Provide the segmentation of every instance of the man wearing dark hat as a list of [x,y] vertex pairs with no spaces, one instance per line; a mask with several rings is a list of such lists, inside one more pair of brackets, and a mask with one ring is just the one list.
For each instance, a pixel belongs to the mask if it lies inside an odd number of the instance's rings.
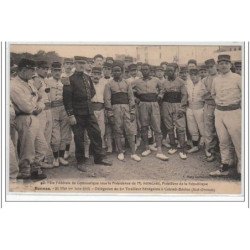
[[114,62],[114,61],[113,57],[107,57],[106,59],[106,63],[111,64],[111,66]]
[[[30,179],[41,180],[47,177],[41,170],[41,162],[44,158],[46,153],[46,146],[43,149],[42,145],[46,145],[44,137],[41,130],[40,131],[39,122],[37,116],[44,108],[44,104],[41,100],[41,98],[38,94],[38,92],[30,80],[31,80],[35,73],[35,69],[36,65],[33,60],[25,59],[21,59],[18,65],[18,70],[17,77],[11,79],[10,97],[14,107],[16,115],[15,123],[20,143],[20,147],[19,174],[17,178],[24,179]],[[38,154],[36,151],[36,145],[44,139]]]
[[92,58],[86,58],[86,63],[84,65],[84,73],[90,76],[91,76],[92,70],[94,63],[94,59]]
[[148,139],[148,131],[149,125],[153,130],[155,135],[155,139],[157,148],[157,152],[156,157],[163,161],[168,160],[168,157],[163,154],[161,146],[162,142],[161,124],[160,107],[159,109],[158,98],[162,98],[162,85],[158,79],[150,76],[150,66],[147,64],[142,64],[142,71],[143,77],[135,81],[134,86],[134,92],[136,97],[140,100],[139,107],[139,114],[141,126],[141,133],[142,139],[145,145],[145,151],[143,151],[142,156],[147,156],[152,152],[149,148]]
[[118,158],[120,161],[124,161],[124,156],[122,144],[123,133],[125,129],[126,136],[128,140],[131,151],[131,158],[135,161],[140,161],[141,159],[135,152],[135,102],[132,88],[130,84],[126,80],[122,79],[123,65],[117,62],[114,62],[112,70],[113,76],[112,80],[106,84],[104,94],[105,106],[110,122],[113,126],[114,131],[115,135],[115,140],[118,152]]
[[218,67],[220,74],[214,80],[212,86],[211,94],[215,101],[216,106],[215,113],[215,125],[216,129],[219,139],[220,150],[221,156],[221,164],[220,169],[210,173],[210,175],[215,176],[225,176],[229,174],[229,167],[235,164],[234,159],[235,151],[237,156],[237,170],[238,174],[241,174],[241,94],[241,76],[235,73],[232,73],[230,69],[231,67],[231,60],[230,55],[218,55]]
[[215,148],[218,142],[217,137],[215,126],[215,119],[214,115],[215,107],[215,102],[212,96],[211,97],[211,92],[213,81],[218,75],[217,70],[216,63],[214,59],[209,59],[205,61],[205,64],[209,75],[202,80],[202,81],[205,86],[207,90],[207,93],[204,98],[205,103],[204,106],[204,118],[205,140],[205,144],[206,150],[205,148],[206,159],[209,163],[215,159]]
[[201,65],[199,68],[199,73],[201,80],[206,77],[208,76],[208,74],[207,70],[206,65]]
[[176,128],[177,136],[180,144],[181,150],[179,154],[182,160],[187,158],[185,150],[185,136],[186,122],[185,117],[187,102],[187,92],[184,81],[177,76],[176,71],[178,67],[177,63],[172,63],[167,65],[166,74],[168,79],[163,82],[163,91],[164,95],[162,101],[162,119],[165,126],[166,126],[170,141],[171,149],[167,152],[170,154],[175,154],[177,151],[175,140],[174,128]]
[[102,69],[103,73],[103,78],[107,80],[108,81],[110,80],[112,71],[112,64],[108,63],[109,62],[104,62],[103,67],[103,71]]
[[234,64],[235,69],[235,73],[241,75],[242,69],[242,65],[241,61],[236,61]]
[[75,60],[75,71],[73,75],[69,77],[68,85],[63,85],[63,102],[66,110],[69,117],[70,122],[74,134],[75,148],[75,154],[77,162],[77,166],[80,171],[86,171],[86,159],[84,155],[85,152],[84,147],[84,130],[86,129],[88,133],[89,138],[93,146],[93,150],[94,162],[97,164],[108,165],[112,165],[109,161],[105,159],[105,154],[102,148],[102,143],[101,132],[94,114],[93,106],[91,100],[95,94],[95,90],[91,78],[83,72],[84,70],[84,65],[86,62],[84,58],[76,55]]
[[188,104],[186,113],[187,119],[188,129],[190,134],[192,138],[193,147],[189,150],[188,149],[188,153],[194,153],[198,151],[199,151],[199,140],[203,142],[205,137],[204,130],[204,98],[207,92],[205,85],[201,82],[198,69],[197,68],[193,68],[189,70],[190,80],[192,81],[188,81],[187,85],[188,99]]
[[188,71],[187,67],[183,66],[180,67],[179,76],[185,83],[186,84],[188,77]]
[[53,122],[52,131],[51,145],[54,157],[53,164],[54,167],[59,167],[59,165],[64,165],[62,166],[68,165],[68,161],[64,159],[64,156],[67,142],[69,141],[68,136],[69,138],[70,128],[69,119],[65,110],[63,103],[63,84],[61,80],[62,70],[62,64],[59,62],[53,62],[51,65],[51,69],[52,77],[47,80],[47,84],[50,89],[51,110]]
[[100,54],[98,54],[94,56],[94,66],[97,67],[102,67],[103,65],[103,59],[104,59],[102,55]]

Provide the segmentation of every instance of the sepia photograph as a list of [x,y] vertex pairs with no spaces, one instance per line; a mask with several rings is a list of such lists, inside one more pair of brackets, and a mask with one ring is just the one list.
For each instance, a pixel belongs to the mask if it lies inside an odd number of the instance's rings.
[[23,195],[65,195],[65,200],[68,195],[115,195],[115,201],[121,195],[151,195],[160,200],[164,197],[181,195],[188,199],[189,195],[205,198],[231,197],[236,200],[244,198],[244,128],[244,43],[231,43],[115,44],[25,43],[7,43],[6,87],[7,91],[6,111],[7,141],[6,187],[7,199],[14,200]]

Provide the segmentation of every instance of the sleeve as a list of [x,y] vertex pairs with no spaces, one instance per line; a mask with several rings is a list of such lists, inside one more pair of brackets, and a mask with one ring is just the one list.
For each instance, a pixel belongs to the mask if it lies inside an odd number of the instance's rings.
[[67,115],[70,116],[74,115],[72,103],[73,97],[73,91],[72,84],[73,86],[73,81],[74,80],[70,79],[69,80],[66,84],[66,81],[63,86],[63,102]]
[[237,83],[240,90],[242,90],[242,80],[240,75],[237,75]]
[[91,99],[95,96],[96,93],[94,85],[91,79],[91,77],[88,77],[88,78],[90,85]]
[[215,78],[212,83],[211,90],[211,95],[214,100],[215,100],[216,92],[215,88],[216,78]]
[[158,97],[163,98],[164,94],[164,88],[162,83],[158,80],[157,81],[158,95]]
[[19,110],[25,113],[30,114],[36,109],[36,106],[33,101],[32,103],[31,94],[29,97],[21,88],[13,87],[12,86],[10,93],[11,98],[12,102],[16,105]]
[[131,85],[129,83],[128,86],[128,97],[129,101],[130,113],[133,114],[131,113],[135,114],[135,100],[133,90]]
[[108,117],[113,116],[113,111],[111,103],[111,93],[112,95],[110,85],[108,82],[105,86],[104,93],[104,100],[105,110],[107,111],[107,115]]
[[188,97],[187,91],[184,81],[181,81],[181,108],[180,110],[184,112],[186,112]]

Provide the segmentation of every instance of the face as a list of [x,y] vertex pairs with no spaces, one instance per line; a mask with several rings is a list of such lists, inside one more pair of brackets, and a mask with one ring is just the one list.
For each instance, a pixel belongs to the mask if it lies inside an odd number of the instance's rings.
[[38,77],[34,77],[32,78],[33,80],[33,84],[38,91],[42,86],[42,83]]
[[198,82],[200,78],[199,75],[194,74],[190,74],[190,78],[194,84]]
[[148,77],[150,73],[150,69],[148,65],[143,65],[145,66],[142,66],[141,70],[143,77]]
[[137,68],[138,71],[141,71],[141,65],[138,65]]
[[66,72],[71,72],[73,68],[74,65],[73,62],[66,62],[65,61],[64,66]]
[[102,75],[100,71],[94,71],[93,73],[92,71],[92,76],[91,77],[94,83],[98,83]]
[[37,68],[37,73],[38,75],[44,77],[42,78],[46,78],[48,74],[48,68]]
[[163,68],[165,72],[167,68],[167,64],[163,64],[161,65]]
[[97,57],[94,61],[95,66],[98,67],[102,67],[103,61],[104,60],[100,57]]
[[169,67],[169,65],[166,69],[166,74],[168,77],[169,78],[173,78],[175,75],[175,68],[173,67]]
[[122,69],[121,68],[116,66],[117,67],[114,67],[112,71],[114,79],[119,79],[121,77],[122,73]]
[[88,62],[84,64],[84,70],[88,72],[90,72],[92,69],[92,63],[88,63]]
[[137,69],[134,69],[130,71],[130,75],[133,77],[136,77],[137,75]]
[[196,69],[197,68],[196,64],[192,63],[189,63],[188,66],[188,70],[192,69]]
[[160,78],[160,79],[164,77],[164,72],[161,70],[156,70],[156,77]]
[[241,75],[241,67],[236,67],[235,69],[235,73]]
[[111,68],[109,68],[105,67],[104,69],[103,67],[103,73],[105,77],[110,77],[111,76],[111,72],[112,72]]
[[232,66],[230,62],[226,61],[220,61],[218,64],[218,68],[221,73],[224,74],[228,73],[230,70],[231,66]]
[[208,73],[211,75],[215,75],[217,72],[217,68],[215,64],[213,65],[211,64],[207,66]]
[[188,72],[186,71],[182,71],[179,73],[179,77],[183,80],[186,81],[188,77]]
[[201,70],[200,69],[199,74],[201,78],[201,79],[205,78],[208,74],[206,70]]
[[75,67],[76,71],[83,72],[84,70],[84,68],[85,62],[75,62]]
[[22,68],[24,69],[21,69],[20,74],[19,72],[20,75],[23,79],[28,81],[28,80],[32,79],[33,75],[34,77],[35,72],[35,68],[28,68],[30,69],[26,68]]
[[60,69],[52,69],[52,71],[51,72],[54,79],[59,80],[61,76],[62,72],[62,70]]

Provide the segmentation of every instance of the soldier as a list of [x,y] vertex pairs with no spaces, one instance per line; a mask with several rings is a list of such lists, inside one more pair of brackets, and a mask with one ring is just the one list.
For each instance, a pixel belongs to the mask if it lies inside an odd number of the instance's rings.
[[102,148],[102,143],[101,132],[94,114],[93,107],[91,100],[95,94],[95,90],[91,78],[83,72],[84,70],[84,65],[86,62],[85,58],[76,55],[75,60],[75,67],[76,69],[73,75],[69,77],[68,85],[64,85],[63,90],[63,100],[65,108],[69,117],[72,128],[74,134],[75,148],[75,154],[77,162],[77,167],[79,170],[84,172],[87,171],[86,164],[86,160],[84,156],[84,130],[86,129],[92,145],[93,145],[93,151],[94,161],[96,164],[109,165],[113,164],[106,159],[105,158],[105,154]]
[[188,71],[187,67],[183,66],[181,68],[180,66],[179,77],[185,82],[185,86],[188,78]]
[[202,142],[202,138],[204,138],[204,114],[203,110],[204,104],[204,97],[206,93],[206,88],[202,82],[201,82],[198,69],[193,68],[189,70],[189,71],[191,82],[188,82],[187,86],[188,98],[188,103],[186,115],[187,115],[188,130],[192,138],[193,147],[189,150],[188,149],[188,153],[193,153],[199,151],[199,138]]
[[[74,73],[74,63],[72,58],[65,58],[63,63],[64,71],[61,76],[61,80],[64,85],[65,80],[67,82],[69,77]],[[70,129],[68,134],[67,135],[65,151],[64,155],[64,159],[67,160],[69,158],[70,154],[70,144],[72,140],[72,130]]]
[[142,64],[142,71],[143,77],[135,81],[134,86],[135,95],[140,101],[138,108],[139,108],[139,114],[141,126],[141,131],[142,139],[145,145],[145,151],[142,152],[142,156],[146,156],[150,154],[151,150],[149,149],[148,140],[148,129],[150,125],[154,132],[156,141],[157,151],[156,157],[162,160],[168,160],[168,157],[162,153],[161,144],[162,143],[161,122],[160,110],[158,102],[158,98],[162,98],[162,87],[160,82],[157,78],[149,76],[150,70],[150,66],[147,64]]
[[188,61],[188,65],[187,68],[188,66],[188,71],[192,69],[197,69],[197,61],[193,59],[191,59]]
[[208,76],[208,74],[207,70],[206,65],[201,65],[199,68],[199,75],[201,79],[202,79]]
[[230,69],[231,67],[231,60],[230,55],[218,55],[218,65],[220,73],[213,81],[211,93],[215,100],[216,105],[215,114],[215,125],[218,136],[219,137],[221,158],[221,164],[220,169],[210,173],[211,176],[225,176],[229,174],[229,167],[233,164],[234,150],[235,149],[238,161],[237,166],[237,171],[240,175],[241,171],[241,76],[235,73],[232,73]]
[[122,144],[123,131],[125,130],[126,135],[128,140],[131,151],[131,158],[135,161],[140,161],[141,159],[135,152],[135,140],[134,136],[135,132],[135,102],[132,88],[130,84],[126,80],[122,79],[123,64],[116,62],[113,65],[112,73],[114,78],[110,82],[106,84],[104,97],[105,101],[105,108],[108,114],[108,118],[113,126],[115,135],[115,139],[118,152],[118,159],[123,162],[124,156]]
[[130,78],[129,70],[129,66],[124,65],[124,70],[123,79],[127,79],[126,80]]
[[[134,81],[138,79],[139,79],[138,74],[137,65],[135,64],[131,64],[128,66],[129,72],[130,77],[127,79],[127,81],[129,84],[133,84]],[[132,86],[133,88],[133,85]]]
[[[64,166],[68,165],[68,161],[64,159],[66,144],[69,140],[68,139],[70,131],[70,127],[69,120],[67,114],[63,105],[63,84],[61,80],[62,70],[62,66],[60,62],[53,62],[51,65],[51,69],[52,77],[48,79],[47,84],[50,89],[51,110],[53,123],[52,126],[52,132],[51,145],[54,157],[53,164],[54,167],[59,167],[60,164]],[[64,81],[65,83],[65,78]]]
[[238,61],[234,63],[235,69],[235,73],[241,75],[242,68],[242,64],[241,61]]
[[84,73],[90,76],[92,72],[92,70],[94,63],[94,59],[90,58],[86,58],[86,62],[84,66]]
[[162,101],[162,119],[165,126],[166,126],[170,141],[171,148],[168,152],[169,154],[173,154],[177,152],[175,140],[174,127],[175,127],[177,132],[178,140],[180,144],[181,151],[179,155],[181,159],[186,159],[187,157],[185,150],[185,134],[186,122],[185,117],[187,102],[187,92],[184,81],[177,76],[176,71],[178,67],[177,63],[172,63],[167,65],[166,74],[168,78],[163,83],[163,91],[164,95]]
[[110,64],[111,66],[114,62],[114,61],[113,57],[107,57],[106,59],[106,63]]
[[111,64],[107,62],[106,61],[103,65],[103,75],[105,79],[109,80],[111,78],[112,68],[112,64]]
[[142,62],[137,62],[137,75],[138,77],[142,77],[141,68]]
[[160,66],[163,68],[163,69],[165,73],[168,63],[167,62],[161,62]]
[[94,66],[97,67],[102,67],[103,65],[103,59],[104,59],[102,55],[98,54],[94,56]]
[[156,76],[160,81],[162,84],[165,80],[164,73],[164,68],[160,66],[156,66],[158,67],[155,67],[155,74]]
[[[11,87],[10,92],[11,100],[13,104],[15,110],[16,116],[15,123],[20,143],[20,153],[19,170],[19,174],[16,178],[23,179],[30,179],[41,180],[47,177],[41,170],[41,161],[44,159],[46,151],[46,147],[42,147],[46,144],[43,134],[39,126],[39,121],[37,116],[44,109],[44,105],[36,89],[30,81],[35,73],[35,68],[36,64],[33,60],[25,59],[21,59],[18,65],[18,70],[17,77],[11,79]],[[37,148],[39,148],[39,152],[35,152]]]
[[214,115],[215,107],[215,102],[211,95],[212,84],[214,79],[218,76],[217,70],[216,63],[214,59],[209,59],[205,61],[205,62],[209,75],[202,80],[202,81],[206,88],[207,92],[204,99],[205,102],[204,107],[204,116],[205,142],[206,148],[205,152],[207,161],[210,162],[215,160],[215,148],[217,144],[217,136],[215,126],[215,119]]

